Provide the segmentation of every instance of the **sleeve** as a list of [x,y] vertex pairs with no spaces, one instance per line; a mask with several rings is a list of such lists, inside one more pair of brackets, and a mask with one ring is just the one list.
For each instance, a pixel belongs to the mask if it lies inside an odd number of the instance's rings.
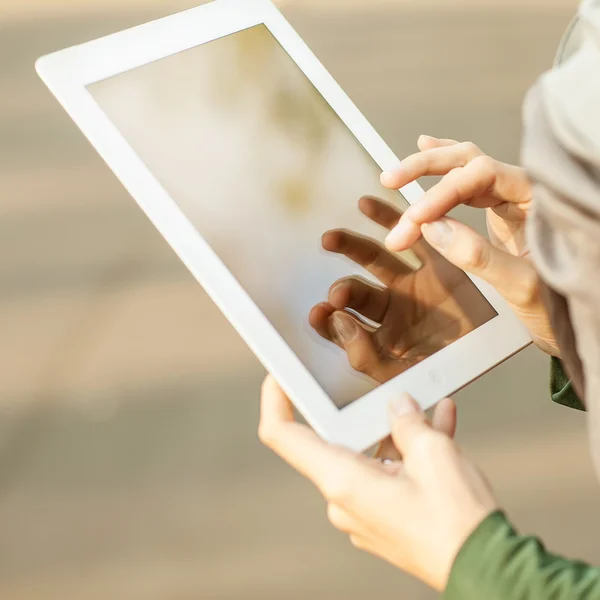
[[[574,388],[585,394],[587,409],[594,416],[588,420],[594,428],[598,427],[600,412],[600,312],[596,309],[600,304],[600,280],[597,275],[600,262],[600,138],[600,88],[597,75],[600,71],[600,0],[585,0],[579,12],[580,41],[578,47],[564,63],[542,77],[529,93],[524,112],[524,127],[522,162],[533,184],[533,201],[527,224],[527,238],[531,257],[542,280],[567,303],[574,351],[565,353],[569,373],[574,374],[574,364],[578,361],[582,379],[575,377],[572,386],[567,382],[561,365],[556,360],[552,367],[551,381],[553,398],[560,403],[580,408],[582,403],[575,401]],[[598,437],[595,432],[592,440],[597,441]]]
[[548,553],[538,539],[518,535],[500,511],[489,516],[468,539],[456,558],[444,596],[446,600],[600,600],[600,569],[575,561],[570,561]]
[[585,411],[585,407],[577,395],[567,375],[561,362],[558,358],[553,357],[551,362],[550,379],[550,390],[552,400],[557,403],[573,409]]

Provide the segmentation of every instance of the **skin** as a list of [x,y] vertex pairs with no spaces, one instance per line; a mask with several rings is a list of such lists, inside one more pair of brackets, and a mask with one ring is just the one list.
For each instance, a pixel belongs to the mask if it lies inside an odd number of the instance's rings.
[[309,428],[295,421],[292,406],[274,380],[269,377],[263,386],[259,435],[264,443],[316,485],[326,501],[328,516],[333,526],[349,536],[353,545],[382,559],[420,579],[439,592],[445,589],[453,562],[463,543],[483,519],[497,508],[497,503],[487,482],[475,466],[464,456],[440,423],[445,421],[453,432],[455,425],[445,411],[453,412],[453,404],[448,399],[441,404],[434,418],[440,428],[436,430],[412,398],[403,395],[390,409],[393,442],[400,459],[388,464],[325,443]]
[[[398,189],[418,178],[431,175],[442,176],[441,181],[426,192],[420,201],[406,210],[399,222],[386,238],[386,246],[393,251],[400,251],[411,246],[423,235],[432,246],[454,265],[485,280],[497,289],[526,327],[538,347],[548,354],[559,356],[559,349],[540,295],[540,280],[529,258],[525,232],[527,214],[531,207],[532,187],[523,169],[497,161],[486,155],[474,144],[421,136],[418,143],[420,151],[404,160],[396,171],[382,174],[382,185],[392,189]],[[462,204],[486,210],[487,225],[489,240],[481,236],[467,226],[445,216],[450,210]]]
[[[387,464],[325,443],[307,427],[295,422],[291,404],[270,376],[263,386],[259,434],[262,441],[317,486],[327,502],[329,518],[334,526],[348,535],[355,546],[387,561],[440,591],[445,589],[454,559],[467,538],[498,505],[488,483],[452,438],[456,424],[454,404],[449,400],[441,402],[430,424],[413,399],[403,394],[390,407],[392,438],[384,444],[383,454],[393,455],[393,463]],[[529,330],[536,343],[548,353],[558,354],[557,345],[539,295],[539,280],[527,257],[524,232],[526,215],[531,203],[531,186],[522,170],[486,157],[474,144],[422,137],[418,142],[421,152],[406,159],[395,172],[382,175],[382,182],[388,187],[399,188],[424,175],[443,175],[442,181],[427,192],[422,200],[407,210],[385,241],[389,251],[400,251],[413,246],[422,236],[450,262],[488,281],[503,295]],[[490,241],[469,228],[444,216],[459,203],[486,209]]]
[[[374,240],[343,230],[334,230],[324,234],[322,243],[325,250],[343,255],[378,278],[382,285],[378,286],[358,276],[338,280],[330,287],[328,300],[314,307],[309,316],[310,325],[324,338],[337,344],[344,349],[353,368],[382,383],[394,377],[473,330],[494,316],[493,311],[485,301],[473,302],[473,289],[469,279],[421,239],[411,247],[423,265],[415,271]],[[388,230],[394,229],[400,219],[402,213],[379,198],[363,197],[358,206],[365,216]],[[367,319],[378,324],[375,329],[362,320]],[[349,309],[359,315],[350,314]]]

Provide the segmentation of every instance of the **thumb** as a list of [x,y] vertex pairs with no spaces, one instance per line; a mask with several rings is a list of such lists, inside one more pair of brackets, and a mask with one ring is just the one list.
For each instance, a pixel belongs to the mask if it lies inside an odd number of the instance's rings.
[[[511,255],[497,248],[487,239],[479,234],[469,227],[453,219],[443,218],[432,223],[422,225],[422,233],[427,242],[452,264],[461,269],[471,274],[479,277],[491,285],[510,303],[518,305],[523,297],[526,297],[530,285],[535,285],[535,272],[532,265],[524,258]],[[519,285],[514,284],[519,281]]]
[[344,311],[336,311],[330,319],[330,330],[332,338],[345,350],[349,362],[353,369],[366,375],[378,381],[382,380],[384,366],[375,345],[372,332],[368,331],[357,319]]
[[424,435],[428,435],[433,432],[427,420],[424,412],[415,400],[408,394],[402,394],[398,399],[392,402],[389,409],[392,438],[396,447],[402,456],[409,456],[412,448],[417,440]]

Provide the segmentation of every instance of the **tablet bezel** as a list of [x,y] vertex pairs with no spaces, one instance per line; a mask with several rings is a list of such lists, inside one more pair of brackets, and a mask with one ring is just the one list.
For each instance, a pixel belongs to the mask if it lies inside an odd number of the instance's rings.
[[[94,100],[87,86],[127,71],[257,25],[265,25],[383,171],[398,166],[399,160],[272,3],[268,0],[216,0],[208,4],[43,57],[35,63],[38,73],[88,139],[156,227],[265,366],[276,378],[310,425],[326,440],[361,452],[389,434],[387,411],[388,403],[401,392],[410,392],[425,409],[459,389],[531,343],[527,332],[498,293],[479,278],[470,277],[498,313],[496,318],[341,410],[337,408],[307,369],[166,192]],[[416,202],[424,192],[416,181],[400,190],[409,203]]]

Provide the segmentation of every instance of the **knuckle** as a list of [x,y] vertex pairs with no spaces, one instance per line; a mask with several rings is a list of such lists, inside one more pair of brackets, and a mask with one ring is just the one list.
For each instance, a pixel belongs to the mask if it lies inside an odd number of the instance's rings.
[[347,532],[348,528],[348,524],[344,514],[341,508],[334,504],[329,504],[327,511],[327,516],[329,521],[333,527],[341,531]]
[[410,175],[412,179],[424,176],[428,174],[432,167],[432,158],[430,150],[425,150],[414,154],[404,161],[403,162],[403,167]]
[[327,500],[332,504],[342,507],[349,504],[353,496],[353,488],[351,478],[347,472],[341,470],[325,484],[323,492]]
[[364,261],[365,259],[365,267],[367,268],[375,266],[378,262],[380,258],[381,254],[381,249],[373,247],[368,250],[365,254]]
[[470,239],[465,254],[467,265],[472,269],[478,271],[486,269],[490,262],[490,249],[489,242],[482,237],[477,236]]
[[423,163],[421,157],[421,152],[416,153],[406,157],[402,162],[402,174],[408,173],[412,176],[423,168]]
[[425,150],[417,155],[418,159],[418,163],[419,171],[424,173],[428,173],[431,169],[433,165],[433,157],[430,151]]
[[340,521],[340,510],[338,506],[334,504],[329,504],[327,508],[327,517],[329,521],[336,529]]
[[464,167],[456,167],[451,170],[448,173],[445,177],[446,181],[451,183],[455,183],[460,180],[463,176],[464,172]]
[[366,547],[362,539],[357,536],[350,536],[350,541],[353,547],[357,549],[357,550],[364,551]]
[[472,163],[477,170],[481,173],[487,175],[492,175],[496,173],[498,169],[498,164],[496,160],[487,155],[482,154],[473,159]]
[[465,171],[464,167],[456,167],[450,171],[443,179],[444,188],[444,192],[447,197],[452,200],[453,204],[458,202],[462,199],[462,194],[465,184]]
[[258,433],[258,437],[262,444],[268,447],[273,447],[276,443],[276,436],[274,431],[272,427],[267,425],[263,421],[259,424]]
[[542,303],[540,288],[540,282],[539,277],[532,267],[522,273],[519,279],[519,285],[512,286],[514,295],[511,302],[522,310],[527,310]]
[[481,154],[481,150],[477,145],[470,141],[466,141],[459,144],[461,149],[469,158],[473,158]]
[[350,364],[354,370],[367,375],[373,370],[373,361],[367,352],[361,351],[352,355],[349,359]]
[[350,360],[350,364],[355,371],[366,374],[369,370],[369,363],[367,359],[362,355],[357,356],[353,356]]

